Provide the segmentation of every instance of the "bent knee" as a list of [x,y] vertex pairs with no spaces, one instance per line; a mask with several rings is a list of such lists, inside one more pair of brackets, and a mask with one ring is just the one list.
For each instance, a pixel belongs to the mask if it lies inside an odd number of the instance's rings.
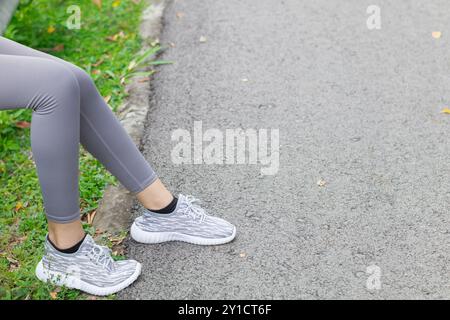
[[78,82],[81,92],[82,96],[86,90],[89,90],[95,88],[95,86],[94,82],[89,74],[81,68],[75,65],[69,63],[68,66],[74,75]]
[[71,106],[74,104],[79,104],[80,94],[80,89],[77,79],[70,69],[63,65],[49,60],[42,63],[44,70],[41,81],[41,86],[37,88],[36,93],[28,105],[29,108],[34,110],[37,114],[47,114],[62,106]]

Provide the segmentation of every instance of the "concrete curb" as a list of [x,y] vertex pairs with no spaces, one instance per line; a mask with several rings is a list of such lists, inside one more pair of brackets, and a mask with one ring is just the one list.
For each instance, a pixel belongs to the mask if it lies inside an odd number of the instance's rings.
[[[131,220],[131,210],[133,205],[134,197],[120,184],[116,186],[112,185],[107,186],[102,199],[97,210],[93,224],[97,228],[102,231],[107,231],[111,233],[119,232],[129,227]],[[140,78],[134,78],[126,88],[130,95],[119,109],[118,114],[122,124],[137,145],[140,145],[146,118],[149,108],[149,98],[151,89],[148,82],[142,82]],[[148,1],[149,7],[144,11],[140,30],[140,34],[144,43],[142,50],[149,50],[151,42],[158,38],[161,31],[161,21],[166,2],[165,0],[154,0]]]
[[1,0],[0,5],[0,36],[6,28],[19,2],[19,0]]

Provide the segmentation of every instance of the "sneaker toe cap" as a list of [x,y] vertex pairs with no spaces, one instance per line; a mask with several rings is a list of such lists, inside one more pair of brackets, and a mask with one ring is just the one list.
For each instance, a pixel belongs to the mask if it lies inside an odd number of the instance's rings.
[[122,281],[130,277],[135,274],[138,270],[139,268],[139,273],[141,267],[140,263],[134,260],[122,260],[120,261],[116,261],[115,266],[115,273],[119,275],[118,281]]
[[227,221],[221,218],[215,217],[211,217],[211,219],[217,227],[218,232],[223,238],[227,238],[235,235],[236,231],[236,227],[234,225]]

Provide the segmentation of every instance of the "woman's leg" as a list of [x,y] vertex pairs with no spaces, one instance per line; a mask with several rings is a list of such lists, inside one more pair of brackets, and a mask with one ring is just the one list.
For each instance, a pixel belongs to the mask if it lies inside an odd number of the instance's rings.
[[[80,116],[80,92],[77,80],[73,74],[67,67],[49,60],[32,57],[0,55],[0,110],[6,109],[29,108],[33,110],[31,129],[31,143],[33,155],[36,164],[47,216],[53,224],[71,223],[72,228],[66,230],[66,242],[61,245],[69,245],[73,242],[79,241],[83,234],[81,227],[77,222],[80,216],[79,207],[78,176],[78,164]],[[59,244],[59,239],[55,239],[52,234],[53,240]]]
[[119,291],[135,281],[141,271],[141,265],[133,260],[114,261],[106,248],[97,245],[89,235],[85,235],[81,226],[78,200],[78,158],[80,135],[80,90],[78,81],[72,71],[64,65],[51,60],[33,57],[5,55],[0,54],[0,110],[24,108],[29,108],[33,110],[31,129],[31,144],[43,195],[46,212],[49,222],[49,235],[45,242],[45,254],[36,267],[36,275],[40,280],[82,290],[91,294],[108,295]]

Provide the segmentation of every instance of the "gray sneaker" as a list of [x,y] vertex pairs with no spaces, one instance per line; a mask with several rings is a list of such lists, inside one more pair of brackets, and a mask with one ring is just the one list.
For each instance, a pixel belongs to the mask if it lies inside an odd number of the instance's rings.
[[204,209],[199,206],[199,201],[191,196],[185,196],[180,194],[178,200],[177,206],[173,213],[167,214],[160,214],[147,210],[145,210],[143,215],[135,219],[131,229],[131,236],[135,241],[143,243],[159,243],[169,241],[181,241],[201,245],[217,245],[227,243],[231,241],[235,238],[236,232],[235,226],[220,218],[210,216],[205,213]]
[[45,253],[42,259],[38,264],[36,268],[36,275],[41,281],[48,282],[58,285],[81,290],[90,294],[102,296],[115,293],[125,288],[135,281],[140,274],[141,270],[141,264],[133,260],[114,261],[111,257],[111,251],[106,247],[97,245],[90,235],[86,235],[85,239],[77,252],[72,254],[61,253],[53,247],[47,238],[45,244]]

